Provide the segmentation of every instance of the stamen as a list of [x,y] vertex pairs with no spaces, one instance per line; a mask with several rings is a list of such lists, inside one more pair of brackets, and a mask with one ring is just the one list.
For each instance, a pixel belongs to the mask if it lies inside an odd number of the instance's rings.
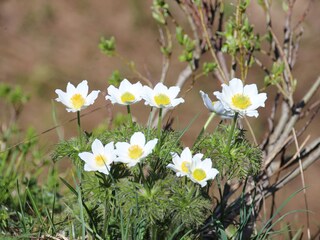
[[85,101],[85,100],[82,96],[81,94],[75,94],[71,97],[70,101],[71,99],[71,103],[74,109],[79,110],[80,110],[83,105],[84,105]]
[[170,104],[171,102],[170,103],[170,99],[167,95],[163,94],[159,94],[155,96],[154,99],[155,103],[159,106],[165,106]]
[[232,98],[232,104],[237,108],[242,110],[246,109],[250,106],[252,105],[252,104],[249,97],[245,95],[241,94],[235,94]]
[[143,153],[143,149],[138,145],[134,145],[132,146],[128,149],[129,153],[130,154],[128,154],[130,158],[135,160],[141,157]]
[[95,161],[98,166],[100,166],[100,167],[105,165],[107,161],[107,160],[104,156],[100,155],[98,155],[95,157]]
[[186,161],[183,161],[181,165],[181,169],[184,173],[188,173],[189,171],[189,169],[190,163]]
[[194,179],[198,181],[200,181],[206,178],[206,172],[204,170],[200,169],[195,169],[192,174]]
[[125,103],[130,103],[134,101],[135,99],[135,97],[132,93],[128,92],[124,92],[126,93],[122,94],[121,99],[122,102]]

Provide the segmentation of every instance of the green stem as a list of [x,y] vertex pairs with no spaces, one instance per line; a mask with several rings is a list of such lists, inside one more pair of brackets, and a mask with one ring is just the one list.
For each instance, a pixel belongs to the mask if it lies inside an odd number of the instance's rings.
[[82,194],[81,188],[82,180],[82,175],[80,167],[78,167],[77,172],[79,181],[79,185],[77,185],[78,197],[78,203],[80,206],[80,214],[82,234],[82,240],[85,240],[85,236],[86,232],[85,227],[84,213],[83,209]]
[[157,240],[158,239],[157,236],[157,227],[154,223],[151,227],[151,239],[153,240]]
[[216,114],[215,112],[212,112],[204,125],[197,137],[194,143],[195,144],[197,143],[205,131],[212,120]]
[[132,117],[130,105],[127,105],[127,111],[130,119],[130,123],[132,127],[133,126],[133,122]]
[[234,116],[232,124],[230,133],[229,134],[227,145],[227,150],[229,153],[231,146],[231,144],[235,128],[238,116],[238,115],[237,111]]
[[81,128],[80,115],[80,111],[77,111],[77,123],[78,133],[80,141],[80,145],[82,145],[82,132]]
[[206,122],[203,128],[204,132],[208,126],[216,114],[215,112],[212,112]]
[[105,237],[106,235],[107,225],[108,209],[108,200],[107,193],[106,191],[106,195],[104,203],[104,216],[103,225],[102,236]]
[[149,139],[149,135],[151,127],[152,114],[153,108],[151,107],[149,116],[147,124],[147,130],[148,128],[146,139],[147,141]]
[[224,194],[222,188],[220,176],[218,175],[216,178],[218,186],[219,193],[220,197],[220,201],[221,213],[221,221],[223,220],[224,216],[224,211],[226,206],[224,205],[226,204],[223,195],[224,197]]
[[143,171],[142,165],[139,163],[138,164],[140,172],[140,182],[141,180],[144,185],[145,182],[145,177]]
[[162,108],[159,109],[158,125],[157,128],[158,126],[158,141],[160,144],[161,136],[162,121]]
[[[110,169],[107,168],[107,170],[111,179],[113,184],[115,184],[115,180],[112,174],[111,173]],[[103,175],[106,181],[106,176],[104,173]]]

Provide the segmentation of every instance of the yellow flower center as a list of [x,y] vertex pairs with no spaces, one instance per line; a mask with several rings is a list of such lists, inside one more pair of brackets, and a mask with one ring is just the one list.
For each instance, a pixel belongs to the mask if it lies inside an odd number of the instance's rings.
[[129,154],[128,154],[130,158],[135,160],[141,157],[143,153],[143,149],[138,145],[134,145],[130,147],[129,146],[128,152],[129,150]]
[[100,167],[105,165],[107,161],[107,160],[104,156],[100,155],[96,155],[98,156],[95,156],[95,160],[96,164]]
[[85,101],[85,100],[81,94],[74,94],[71,98],[71,102],[74,109],[79,110],[80,110],[83,105],[84,105]]
[[190,163],[186,161],[183,161],[181,165],[181,168],[182,172],[187,173],[189,172],[189,167]]
[[170,99],[167,95],[163,94],[159,94],[154,97],[155,103],[159,106],[165,106],[170,104]]
[[232,102],[233,106],[234,106],[239,109],[243,109],[242,110],[246,109],[252,104],[249,97],[245,95],[241,94],[235,94],[232,98]]
[[204,170],[200,169],[195,169],[192,174],[193,178],[198,181],[201,181],[206,178],[206,172]]
[[130,103],[134,101],[135,99],[135,97],[132,93],[128,92],[124,92],[126,93],[122,94],[121,99],[122,102],[125,103]]

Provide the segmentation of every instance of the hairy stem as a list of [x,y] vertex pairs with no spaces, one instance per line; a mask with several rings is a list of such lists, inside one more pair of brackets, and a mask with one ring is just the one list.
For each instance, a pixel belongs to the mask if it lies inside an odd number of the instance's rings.
[[235,128],[238,116],[239,113],[236,112],[234,117],[233,120],[230,133],[229,134],[227,145],[227,150],[229,153],[231,146],[231,144]]

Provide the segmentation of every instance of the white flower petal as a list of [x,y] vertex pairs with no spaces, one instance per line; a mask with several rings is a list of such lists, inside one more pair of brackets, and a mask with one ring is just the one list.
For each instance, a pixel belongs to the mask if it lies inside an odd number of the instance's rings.
[[211,159],[207,158],[203,160],[201,164],[202,166],[202,168],[207,169],[211,169],[212,165],[212,163]]
[[167,167],[168,168],[176,172],[179,172],[181,170],[177,168],[175,164],[168,164]]
[[133,167],[138,163],[141,161],[130,161],[132,162],[128,162],[127,165],[129,168]]
[[235,78],[233,78],[233,79],[229,81],[229,88],[231,91],[233,96],[234,95],[238,93],[243,93],[243,84],[242,80]]
[[172,99],[171,103],[172,107],[174,107],[181,103],[184,103],[184,99],[182,98],[174,98],[176,99]]
[[66,108],[67,112],[78,112],[78,110],[76,109],[70,108]]
[[117,142],[115,146],[116,146],[117,155],[119,156],[122,155],[127,154],[128,149],[130,146],[130,144],[126,142]]
[[92,147],[92,151],[95,156],[100,155],[104,153],[104,147],[101,141],[97,139],[95,139],[91,146]]
[[107,91],[109,95],[108,94],[105,98],[107,99],[105,100],[110,100],[112,104],[114,104],[118,102],[119,102],[119,90],[112,85],[110,85],[107,89]]
[[76,89],[74,85],[69,82],[68,82],[67,86],[66,91],[67,94],[72,96],[72,95],[76,93]]
[[160,93],[168,92],[168,89],[163,83],[159,82],[154,88],[155,95],[159,94]]
[[208,177],[207,175],[208,179],[212,179],[213,180],[219,172],[217,169],[213,168],[211,168],[208,172]]
[[130,144],[132,145],[136,145],[143,146],[145,145],[145,137],[143,133],[141,132],[135,132],[132,136],[130,140]]
[[158,139],[154,139],[149,141],[148,141],[146,145],[144,147],[144,152],[143,157],[145,157],[151,153],[155,147],[158,141]]
[[107,175],[110,173],[110,168],[111,168],[110,164],[105,164],[105,165],[97,167],[96,170],[97,171],[98,171]]
[[58,89],[56,90],[55,91],[55,92],[58,96],[58,98],[56,98],[56,101],[60,102],[67,106],[70,106],[70,101],[68,97],[67,93],[66,93],[59,89]]
[[89,164],[87,163],[85,163],[84,168],[85,171],[96,171],[96,169]]
[[85,106],[88,106],[93,104],[98,96],[98,95],[100,91],[101,90],[94,90],[96,91],[92,91],[86,98]]
[[201,158],[202,160],[203,154],[201,153],[197,153],[197,155],[196,153],[192,159],[192,161],[200,161],[201,163]]
[[171,97],[170,98],[174,99],[172,98],[176,98],[180,91],[180,88],[176,86],[173,86],[169,88],[167,92],[169,93],[167,94]]
[[78,155],[81,159],[87,163],[91,162],[94,158],[94,155],[92,153],[88,152],[81,152],[83,153],[79,153]]
[[191,162],[192,156],[192,154],[189,148],[187,146],[181,153],[181,158],[183,161],[187,161]]
[[177,165],[181,165],[182,160],[181,159],[177,153],[171,153],[173,163],[175,164],[173,165],[179,166]]
[[245,114],[246,115],[250,117],[256,117],[256,119],[259,115],[258,111],[256,110],[249,110],[251,111],[246,111]]
[[258,94],[258,92],[257,85],[255,84],[251,84],[249,85],[245,85],[244,88],[243,93],[246,95],[253,96]]
[[132,87],[133,92],[134,92],[139,95],[139,98],[141,98],[142,86],[143,85],[139,82],[138,82],[132,85]]
[[80,82],[76,88],[76,91],[81,94],[85,99],[88,94],[88,91],[89,89],[87,80],[83,80],[81,83]]
[[120,84],[119,88],[120,92],[121,90],[126,91],[126,90],[131,88],[132,86],[132,85],[127,79],[123,79]]
[[200,94],[202,98],[203,102],[205,106],[209,111],[214,112],[214,110],[213,106],[212,101],[209,97],[208,94],[207,94],[202,91],[200,91]]

